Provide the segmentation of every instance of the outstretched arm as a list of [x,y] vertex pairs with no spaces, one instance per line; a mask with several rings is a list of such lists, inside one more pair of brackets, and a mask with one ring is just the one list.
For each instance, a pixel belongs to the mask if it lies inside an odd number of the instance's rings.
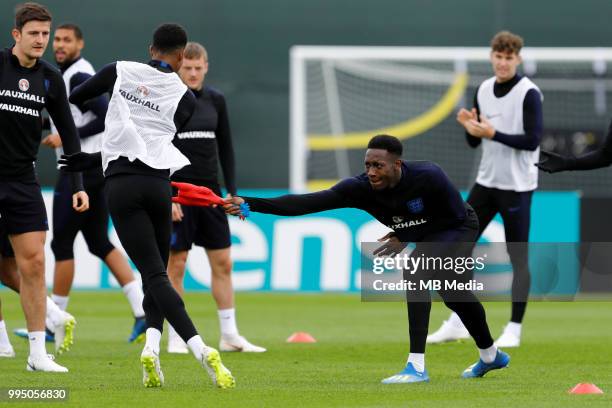
[[348,207],[347,201],[341,194],[332,190],[324,190],[319,192],[296,195],[290,194],[272,198],[240,197],[236,196],[227,200],[227,204],[224,207],[227,213],[234,215],[240,215],[239,205],[245,202],[249,205],[250,211],[287,216],[294,216],[307,214],[339,208]]
[[571,156],[562,156],[553,152],[541,151],[540,161],[534,165],[546,172],[553,173],[569,170],[590,170],[609,166],[612,162],[612,122],[611,122],[605,142],[598,150],[577,157]]
[[69,97],[70,102],[78,106],[83,104],[89,100],[111,91],[117,78],[116,63],[111,63],[102,68],[100,71],[77,87],[72,91]]

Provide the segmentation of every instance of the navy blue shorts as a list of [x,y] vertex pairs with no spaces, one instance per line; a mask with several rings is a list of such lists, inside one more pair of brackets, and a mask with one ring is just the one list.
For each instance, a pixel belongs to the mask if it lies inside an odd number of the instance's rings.
[[[176,251],[187,251],[191,249],[192,245],[200,246],[206,249],[224,249],[231,246],[231,238],[227,216],[222,208],[181,206],[184,215],[181,222],[173,222],[173,230],[171,238],[171,250]],[[207,187],[211,188],[217,195],[222,196],[219,187],[207,185]]]

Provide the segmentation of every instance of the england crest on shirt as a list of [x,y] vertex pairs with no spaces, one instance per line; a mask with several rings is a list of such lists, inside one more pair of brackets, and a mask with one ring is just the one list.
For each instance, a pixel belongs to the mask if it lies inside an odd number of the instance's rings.
[[26,79],[20,79],[18,83],[19,88],[21,91],[26,92],[29,88],[29,81]]
[[146,86],[142,85],[141,85],[137,87],[136,90],[137,95],[141,98],[145,98],[149,95],[150,91],[149,90]]
[[414,199],[407,202],[406,204],[408,208],[408,209],[411,213],[416,214],[421,213],[424,209],[424,204],[422,198],[418,198]]

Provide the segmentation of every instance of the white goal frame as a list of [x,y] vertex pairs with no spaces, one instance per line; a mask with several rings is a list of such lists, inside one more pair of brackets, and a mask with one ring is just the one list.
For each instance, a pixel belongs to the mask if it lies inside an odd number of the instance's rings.
[[[486,47],[408,47],[386,46],[310,46],[296,45],[290,49],[290,175],[290,189],[294,192],[307,192],[307,181],[306,177],[308,152],[306,129],[306,63],[315,60],[321,61],[362,60],[418,61],[444,61],[454,63],[456,72],[465,71],[468,61],[482,62],[489,60],[490,48]],[[521,52],[524,64],[536,64],[540,62],[560,61],[567,62],[592,61],[594,73],[605,73],[608,62],[612,62],[612,48],[558,47],[526,47]]]

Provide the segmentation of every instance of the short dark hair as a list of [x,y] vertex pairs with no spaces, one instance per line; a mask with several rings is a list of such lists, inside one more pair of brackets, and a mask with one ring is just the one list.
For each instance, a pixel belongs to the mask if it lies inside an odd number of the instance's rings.
[[152,47],[157,51],[163,54],[171,53],[179,49],[184,49],[187,43],[187,34],[184,28],[178,24],[172,23],[165,23],[156,28],[153,34],[153,40]]
[[34,21],[41,21],[43,22],[52,21],[52,17],[50,12],[46,7],[40,4],[32,2],[27,2],[16,6],[15,11],[15,28],[20,31],[27,22]]
[[367,148],[370,149],[381,149],[401,157],[403,152],[403,148],[402,144],[398,138],[393,136],[381,134],[373,137],[369,142]]
[[74,32],[75,36],[78,40],[82,40],[83,38],[83,34],[81,28],[77,25],[73,23],[64,23],[56,27],[56,31],[58,29],[66,29],[71,30]]

